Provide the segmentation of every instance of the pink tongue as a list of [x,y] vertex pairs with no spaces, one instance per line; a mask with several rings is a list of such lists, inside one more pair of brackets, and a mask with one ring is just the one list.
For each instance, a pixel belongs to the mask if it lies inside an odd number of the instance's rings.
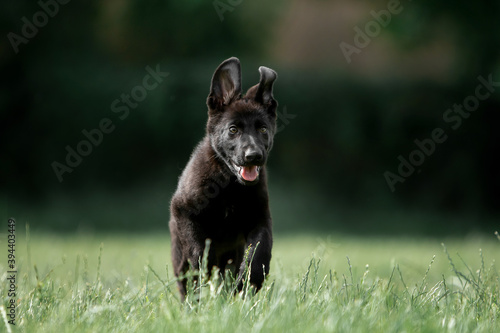
[[240,172],[241,177],[247,181],[254,181],[258,176],[257,166],[249,166],[245,167],[241,167]]

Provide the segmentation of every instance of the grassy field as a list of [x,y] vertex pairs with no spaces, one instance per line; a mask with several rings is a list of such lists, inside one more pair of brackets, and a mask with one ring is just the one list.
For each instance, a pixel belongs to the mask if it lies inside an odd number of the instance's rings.
[[[275,239],[271,272],[262,290],[254,296],[251,291],[234,296],[230,293],[231,286],[214,279],[203,282],[203,288],[192,290],[185,304],[180,304],[170,262],[169,235],[160,233],[148,235],[73,235],[30,234],[29,239],[18,233],[16,241],[17,286],[15,326],[6,324],[4,319],[0,320],[0,332],[259,332],[500,332],[500,283],[495,261],[500,260],[500,242],[495,235],[471,237],[463,239],[355,238],[346,236],[278,235]],[[1,298],[4,311],[11,299],[8,295],[6,237],[2,236],[3,258],[0,262]]]

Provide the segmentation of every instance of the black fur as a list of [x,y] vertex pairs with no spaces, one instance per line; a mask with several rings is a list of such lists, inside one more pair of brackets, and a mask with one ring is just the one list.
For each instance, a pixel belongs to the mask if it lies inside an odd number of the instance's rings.
[[179,288],[183,300],[186,294],[186,280],[182,277],[191,264],[195,269],[199,269],[199,261],[203,254],[206,239],[210,239],[211,243],[208,258],[209,272],[213,266],[219,267],[222,273],[227,268],[234,267],[240,289],[244,278],[243,273],[245,266],[244,257],[246,249],[250,249],[247,258],[252,258],[250,282],[258,291],[261,287],[265,276],[269,272],[272,244],[272,223],[269,207],[265,164],[273,143],[273,137],[276,130],[276,114],[277,102],[273,99],[272,88],[277,75],[273,70],[265,67],[259,67],[261,78],[259,83],[248,90],[244,97],[241,96],[241,73],[239,60],[233,57],[223,62],[216,70],[213,76],[209,95],[207,99],[208,119],[205,136],[195,149],[179,180],[178,186],[171,202],[171,216],[169,225],[172,239],[172,257],[175,276],[180,277]]

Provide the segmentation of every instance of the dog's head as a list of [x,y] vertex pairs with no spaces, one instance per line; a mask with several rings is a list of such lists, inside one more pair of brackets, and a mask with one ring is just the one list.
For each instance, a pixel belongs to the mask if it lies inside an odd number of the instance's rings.
[[245,185],[251,185],[259,182],[259,172],[264,165],[273,143],[273,137],[276,131],[276,113],[277,103],[272,94],[273,84],[277,77],[276,72],[266,67],[259,67],[260,77],[260,83],[250,88],[244,96],[241,95],[241,76],[240,61],[233,57],[222,62],[214,73],[207,102],[209,118],[207,125],[207,130],[212,147],[220,158],[237,178],[239,182]]

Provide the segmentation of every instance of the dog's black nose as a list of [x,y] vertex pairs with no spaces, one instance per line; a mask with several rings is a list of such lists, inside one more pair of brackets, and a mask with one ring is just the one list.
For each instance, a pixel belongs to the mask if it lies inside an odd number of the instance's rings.
[[246,163],[261,163],[263,159],[263,155],[259,151],[255,150],[248,149],[245,153],[245,154],[244,158]]

